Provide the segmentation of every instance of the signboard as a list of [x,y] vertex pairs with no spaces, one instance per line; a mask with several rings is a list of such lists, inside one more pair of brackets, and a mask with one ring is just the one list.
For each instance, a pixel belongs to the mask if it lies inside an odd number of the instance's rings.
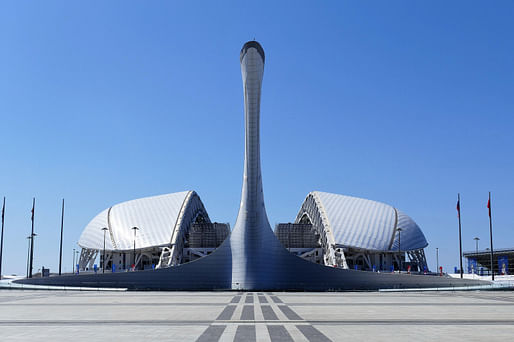
[[477,260],[475,259],[470,259],[472,258],[468,259],[468,274],[473,274],[478,273],[477,266]]
[[508,273],[508,257],[506,256],[500,256],[498,257],[498,261],[499,273],[502,275],[507,275]]

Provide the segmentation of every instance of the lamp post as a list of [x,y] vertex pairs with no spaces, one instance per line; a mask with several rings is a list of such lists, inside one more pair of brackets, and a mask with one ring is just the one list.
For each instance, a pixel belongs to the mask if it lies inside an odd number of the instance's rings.
[[399,263],[399,273],[401,273],[402,266],[401,253],[401,234],[402,228],[399,227],[396,229],[398,233],[398,245]]
[[31,277],[32,271],[31,252],[33,248],[33,238],[38,235],[35,233],[33,233],[27,237],[28,241],[28,247],[27,266],[27,278],[29,278]]
[[478,252],[479,246],[478,248],[480,238],[479,237],[475,237],[474,239],[476,243],[476,257],[475,255],[476,264],[475,271],[477,275],[478,273]]
[[77,256],[76,257],[76,263],[79,264],[79,268],[80,267],[80,263],[79,258],[80,251],[78,250],[75,251],[75,252]]
[[438,250],[440,249],[436,248],[436,262],[437,266],[436,273],[439,274],[439,260],[438,262],[439,257],[438,259],[439,254]]
[[33,206],[31,212],[31,237],[32,237],[30,241],[31,243],[30,251],[29,270],[29,278],[32,278],[33,263],[34,249],[34,235],[35,237],[34,230],[34,222],[35,202],[35,198],[33,198]]
[[75,254],[76,249],[74,247],[73,250],[73,261],[72,270],[72,274],[76,273],[75,272],[75,258],[76,252]]
[[104,237],[103,244],[103,256],[102,269],[102,273],[105,273],[106,261],[105,257],[106,243],[105,241],[106,237],[106,231],[109,229],[105,227],[100,230],[102,230],[104,234],[103,239]]
[[136,233],[138,229],[139,231],[139,228],[134,226],[134,227],[130,228],[134,231],[134,245],[133,249],[134,261],[134,269],[135,271],[136,263]]

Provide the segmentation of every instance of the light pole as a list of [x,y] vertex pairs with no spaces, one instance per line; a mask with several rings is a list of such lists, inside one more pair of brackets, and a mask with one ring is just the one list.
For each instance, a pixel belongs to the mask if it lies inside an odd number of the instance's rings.
[[64,198],[62,201],[61,224],[60,239],[60,248],[59,267],[59,276],[61,275],[62,263],[62,252],[63,238],[63,234],[64,216],[64,208],[65,210],[64,203]]
[[134,261],[134,269],[135,271],[136,263],[136,233],[138,229],[139,231],[139,228],[137,227],[133,227],[131,228],[134,232],[134,245],[133,249]]
[[398,227],[396,230],[398,231],[398,245],[399,263],[399,273],[401,273],[402,266],[401,253],[401,234],[402,228]]
[[30,278],[32,273],[32,270],[31,253],[33,246],[33,238],[38,235],[34,233],[33,233],[27,237],[28,241],[28,247],[27,266],[27,278]]
[[475,269],[476,267],[475,271],[477,275],[478,273],[478,250],[479,246],[478,248],[480,238],[479,237],[475,237],[474,239],[476,243],[476,254],[475,258],[476,262]]
[[105,241],[106,237],[106,231],[109,229],[105,227],[100,230],[102,230],[104,234],[103,247],[103,256],[102,269],[102,273],[105,273],[106,261],[105,257],[106,243]]
[[33,198],[33,205],[31,213],[31,237],[32,237],[30,241],[31,243],[30,252],[29,271],[29,278],[32,278],[33,263],[34,249],[34,239],[33,237],[35,236],[34,231],[34,222],[35,202],[35,198]]
[[437,266],[436,273],[439,274],[439,268],[438,253],[439,255],[438,250],[440,249],[436,248],[436,260]]
[[77,256],[76,257],[76,263],[79,264],[80,267],[79,257],[79,255],[80,251],[78,250],[77,250],[75,252]]
[[72,270],[72,274],[76,273],[75,272],[75,258],[76,252],[75,254],[76,249],[74,247],[73,250],[73,261]]

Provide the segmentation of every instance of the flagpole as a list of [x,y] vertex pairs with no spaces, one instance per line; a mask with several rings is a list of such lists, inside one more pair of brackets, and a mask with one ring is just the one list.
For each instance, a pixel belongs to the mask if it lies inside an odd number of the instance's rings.
[[491,204],[491,192],[489,192],[488,208],[489,210],[489,218],[490,238],[490,262],[492,277],[492,281],[494,281],[494,268],[493,257],[494,253],[493,248],[493,244],[492,225]]
[[462,247],[461,228],[461,224],[460,205],[460,193],[458,193],[458,197],[457,208],[458,214],[459,234],[459,251],[460,271],[460,277],[462,280],[463,276],[462,255]]
[[62,204],[62,208],[61,223],[61,227],[60,244],[60,248],[59,267],[59,275],[61,275],[62,259],[62,254],[63,236],[63,230],[64,214],[65,202],[64,204],[64,199],[63,197]]
[[34,242],[34,220],[35,202],[35,198],[33,198],[33,205],[31,219],[31,241],[30,252],[29,271],[29,278],[32,278],[33,262]]
[[0,249],[0,279],[1,281],[2,271],[2,267],[3,247],[4,229],[4,225],[5,205],[5,195],[3,198],[3,202],[1,218],[1,230]]

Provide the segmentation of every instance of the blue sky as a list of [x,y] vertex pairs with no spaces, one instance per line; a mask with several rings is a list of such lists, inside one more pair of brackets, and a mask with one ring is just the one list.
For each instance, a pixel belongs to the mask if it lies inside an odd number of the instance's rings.
[[430,244],[427,250],[428,263],[435,269],[435,246],[440,248],[440,262],[446,269],[458,264],[456,197],[461,192],[464,250],[474,250],[473,236],[481,237],[481,247],[488,245],[487,192],[493,192],[495,247],[514,247],[514,96],[514,3],[510,1],[427,1],[287,1],[281,2],[105,1],[2,1],[0,7],[0,196],[7,196],[4,274],[24,274],[32,197],[36,197],[36,230],[35,269],[45,266],[57,270],[61,198],[66,198],[64,269],[71,270],[73,248],[87,222],[107,206],[134,198],[192,189],[199,193],[213,220],[234,223],[238,209],[243,169],[243,97],[238,53],[245,41],[256,38],[267,52],[261,111],[262,161],[266,205],[271,223],[292,221],[308,191],[317,190],[350,195],[386,202],[409,214],[421,226]]

